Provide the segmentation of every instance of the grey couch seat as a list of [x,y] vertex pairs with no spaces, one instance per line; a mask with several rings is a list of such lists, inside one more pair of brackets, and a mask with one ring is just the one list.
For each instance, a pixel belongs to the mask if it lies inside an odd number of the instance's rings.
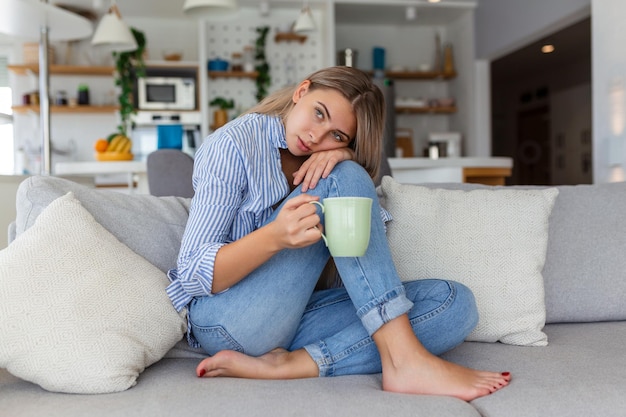
[[378,415],[383,416],[437,416],[441,417],[478,416],[534,417],[585,416],[626,417],[626,373],[626,352],[626,321],[605,323],[555,324],[545,326],[551,343],[546,347],[523,347],[485,343],[466,343],[445,355],[447,359],[479,369],[508,370],[514,375],[510,386],[492,395],[467,403],[450,397],[424,396],[388,393],[380,390],[380,375],[370,375],[278,381],[249,380],[229,378],[203,379],[194,377],[198,358],[166,358],[145,370],[135,387],[120,393],[93,396],[50,393],[33,384],[14,377],[5,370],[0,370],[0,415],[16,417],[85,415],[115,417],[138,415],[167,416],[334,416]]
[[510,386],[492,395],[474,400],[471,404],[485,417],[501,416],[512,417],[536,417],[581,416],[625,417],[626,411],[626,322],[551,324],[544,328],[549,340],[549,345],[545,347],[528,347],[483,343],[466,343],[446,354],[446,358],[455,362],[480,369],[509,370],[513,378]]

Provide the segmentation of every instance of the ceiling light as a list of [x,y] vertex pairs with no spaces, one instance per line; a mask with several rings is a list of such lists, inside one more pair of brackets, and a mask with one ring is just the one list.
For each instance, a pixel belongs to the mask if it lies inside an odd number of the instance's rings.
[[134,37],[128,25],[122,20],[121,15],[114,0],[113,0],[108,13],[103,16],[96,30],[91,43],[95,46],[104,46],[115,52],[126,52],[136,50],[138,46]]
[[293,32],[300,33],[313,31],[317,28],[314,20],[312,14],[311,10],[307,3],[305,2],[298,18],[295,23],[293,27]]
[[238,7],[237,0],[185,0],[183,7],[184,14],[205,17],[214,17],[219,18],[232,17],[236,16],[237,9]]
[[544,44],[543,46],[542,44],[541,51],[542,53],[546,54],[554,52],[555,48],[554,45],[550,44]]
[[428,0],[429,3],[438,3],[441,1],[439,0]]
[[268,16],[270,12],[270,6],[269,1],[265,0],[261,0],[259,4],[259,11],[261,16]]

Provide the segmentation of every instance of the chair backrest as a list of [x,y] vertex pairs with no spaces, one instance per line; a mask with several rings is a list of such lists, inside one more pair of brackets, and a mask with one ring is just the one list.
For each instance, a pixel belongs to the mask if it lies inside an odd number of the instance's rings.
[[147,174],[149,190],[150,194],[156,196],[176,196],[189,198],[193,197],[194,193],[192,182],[193,165],[194,161],[191,156],[179,150],[173,149],[159,149],[149,154],[147,158]]

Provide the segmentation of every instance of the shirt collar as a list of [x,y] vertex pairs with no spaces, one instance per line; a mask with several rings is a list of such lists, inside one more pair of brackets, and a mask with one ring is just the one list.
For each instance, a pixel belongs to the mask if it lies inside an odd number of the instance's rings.
[[268,130],[270,134],[269,137],[271,142],[276,148],[283,149],[287,149],[286,133],[284,125],[280,116],[271,116],[268,121]]

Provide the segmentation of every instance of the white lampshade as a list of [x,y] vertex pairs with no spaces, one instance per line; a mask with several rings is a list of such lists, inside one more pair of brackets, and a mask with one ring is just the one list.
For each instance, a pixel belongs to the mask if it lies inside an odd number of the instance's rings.
[[40,39],[41,27],[47,27],[49,31],[48,38],[53,41],[60,41],[80,39],[89,37],[93,32],[92,24],[88,19],[50,4],[43,3],[37,0],[2,0],[0,16],[0,33],[23,38],[29,40]]
[[129,27],[112,8],[101,20],[92,39],[92,45],[97,46],[105,46],[112,51],[119,52],[126,52],[136,50],[138,46],[134,37]]
[[185,0],[183,7],[184,14],[202,17],[214,17],[221,18],[234,17],[236,16],[238,7],[237,0]]
[[0,125],[5,124],[9,124],[13,122],[13,118],[12,115],[0,112]]
[[316,25],[311,12],[309,6],[304,6],[301,11],[300,14],[293,27],[293,31],[297,33],[308,32],[316,30]]

